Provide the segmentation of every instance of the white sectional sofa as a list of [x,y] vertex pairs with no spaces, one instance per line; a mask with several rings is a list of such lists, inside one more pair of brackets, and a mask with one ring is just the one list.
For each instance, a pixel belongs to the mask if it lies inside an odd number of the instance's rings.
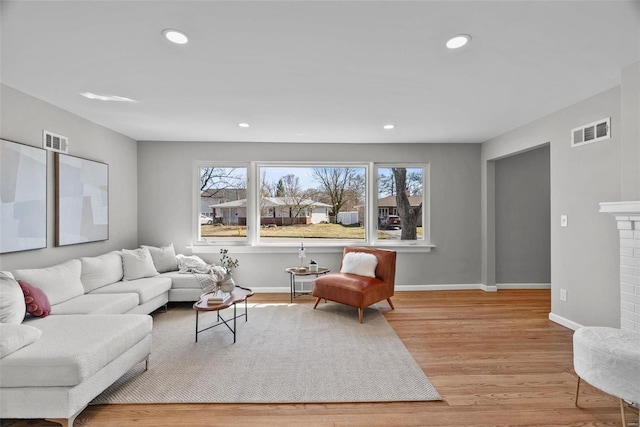
[[[178,273],[176,257],[172,244],[161,248],[145,247],[135,250],[114,251],[99,256],[74,259],[48,268],[26,269],[0,273],[0,418],[42,418],[54,421],[66,426],[72,426],[75,418],[95,397],[135,365],[143,361],[149,362],[151,347],[152,317],[148,314],[172,301],[195,301],[202,293],[201,285],[193,275]],[[38,315],[49,310],[40,298],[26,305],[23,289],[44,293],[50,306],[50,314],[44,318],[24,313],[30,310]]]

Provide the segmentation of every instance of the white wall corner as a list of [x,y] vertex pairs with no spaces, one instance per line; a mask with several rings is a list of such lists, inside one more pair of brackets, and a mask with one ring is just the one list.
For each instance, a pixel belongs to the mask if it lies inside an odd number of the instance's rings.
[[481,284],[480,287],[483,291],[490,292],[497,292],[498,288],[497,285],[491,285]]

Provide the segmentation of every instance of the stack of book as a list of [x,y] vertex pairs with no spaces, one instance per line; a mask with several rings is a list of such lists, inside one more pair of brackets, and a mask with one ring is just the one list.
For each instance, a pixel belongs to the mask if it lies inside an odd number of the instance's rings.
[[208,304],[217,305],[217,304],[221,304],[227,301],[230,297],[230,293],[221,291],[222,290],[219,290],[214,293],[209,295],[207,299]]

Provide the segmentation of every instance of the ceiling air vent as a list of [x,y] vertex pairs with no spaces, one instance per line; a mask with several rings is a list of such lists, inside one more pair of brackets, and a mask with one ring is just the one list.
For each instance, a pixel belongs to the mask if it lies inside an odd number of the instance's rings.
[[53,133],[43,129],[43,148],[48,150],[55,151],[63,153],[68,153],[68,138],[64,136]]
[[610,116],[609,118],[603,119],[593,123],[576,128],[571,131],[572,141],[571,146],[575,147],[610,138]]

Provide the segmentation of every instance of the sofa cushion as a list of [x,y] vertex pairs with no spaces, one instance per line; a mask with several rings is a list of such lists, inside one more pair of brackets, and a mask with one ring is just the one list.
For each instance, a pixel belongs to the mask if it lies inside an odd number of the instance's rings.
[[7,274],[0,272],[0,323],[17,324],[21,323],[24,318],[26,310],[26,307],[22,290],[18,283],[11,277]]
[[84,257],[80,258],[81,264],[81,280],[86,293],[103,286],[123,280],[123,265],[122,256],[119,251],[113,251],[102,255],[94,257]]
[[140,249],[131,250],[123,249],[122,251],[124,275],[123,280],[125,281],[154,276],[158,274],[149,251],[147,248],[138,248]]
[[159,277],[167,278],[171,279],[172,283],[171,289],[202,289],[202,286],[193,273],[180,273],[176,271],[174,272],[169,272],[161,274]]
[[99,288],[91,292],[89,295],[105,294],[113,294],[134,293],[138,295],[139,300],[139,304],[143,304],[160,295],[166,293],[171,289],[172,283],[170,279],[156,276],[151,278],[145,278],[129,281],[123,281]]
[[51,311],[51,305],[45,293],[40,289],[24,281],[20,280],[18,282],[24,296],[24,300],[26,307],[26,311],[33,316],[40,317],[45,317],[49,315]]
[[378,261],[375,255],[362,252],[350,252],[345,254],[342,260],[342,266],[340,272],[343,273],[354,274],[369,277],[375,277],[375,271]]
[[39,339],[41,335],[41,331],[34,327],[21,324],[0,324],[0,337],[3,337],[0,341],[0,358],[3,358],[21,348],[33,343]]
[[84,314],[123,314],[138,306],[139,300],[137,293],[115,294],[112,295],[102,294],[103,295],[90,293],[64,302],[56,305],[52,307],[52,314],[57,315]]
[[73,298],[84,294],[84,288],[80,279],[81,273],[81,262],[77,259],[73,259],[48,268],[16,270],[12,272],[16,280],[21,280],[26,282],[41,289],[47,296],[51,305],[55,305]]
[[157,247],[142,245],[141,247],[149,250],[155,267],[158,273],[162,273],[170,271],[174,271],[178,270],[178,264],[173,243],[169,243],[167,246]]
[[25,323],[42,331],[42,337],[36,342],[0,359],[0,383],[5,387],[72,386],[79,384],[87,379],[128,350],[152,332],[152,319],[149,315],[126,314],[124,315],[70,315],[50,316],[46,318],[26,320]]

